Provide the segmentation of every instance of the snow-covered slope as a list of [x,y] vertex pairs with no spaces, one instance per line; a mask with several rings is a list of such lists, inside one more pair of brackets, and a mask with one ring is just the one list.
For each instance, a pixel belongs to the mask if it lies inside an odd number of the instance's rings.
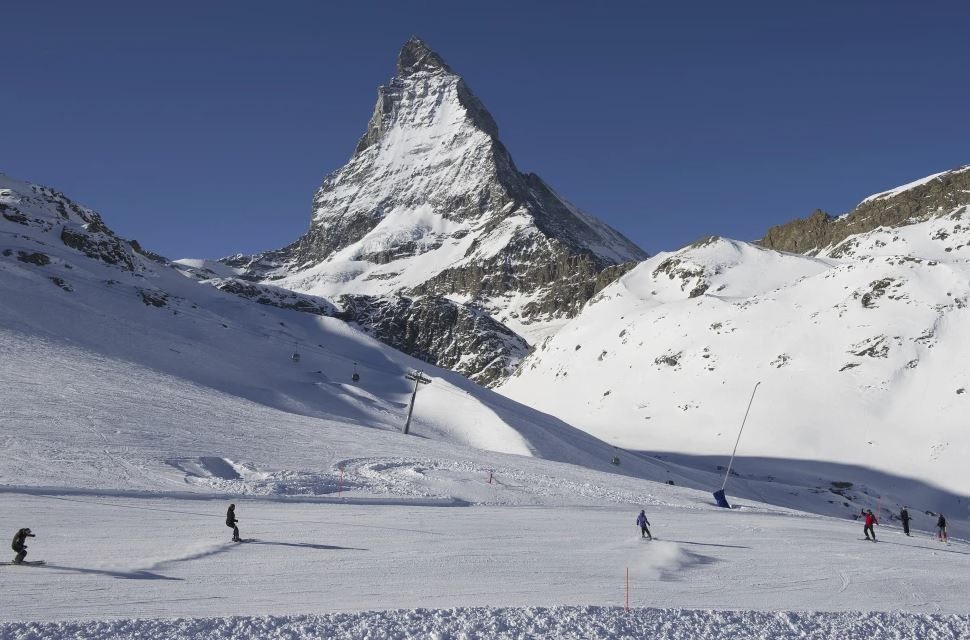
[[[417,435],[490,450],[583,463],[606,469],[613,449],[568,425],[491,393],[451,372],[435,368],[389,348],[330,315],[326,301],[260,285],[253,291],[224,292],[186,277],[180,268],[114,235],[97,214],[50,189],[0,176],[0,337],[8,383],[6,403],[35,401],[39,414],[16,416],[7,433],[7,453],[17,452],[15,464],[0,468],[1,481],[15,484],[21,476],[59,483],[74,483],[84,465],[37,444],[66,431],[80,433],[72,438],[95,434],[88,444],[100,449],[102,436],[148,465],[171,472],[167,457],[187,456],[171,446],[183,431],[191,443],[207,425],[186,423],[180,416],[179,404],[227,402],[227,411],[246,413],[252,404],[338,423],[352,423],[394,432],[402,427],[411,387],[403,374],[422,367],[434,382],[422,390],[413,430]],[[114,423],[118,405],[130,402],[147,388],[171,401],[144,425],[127,428],[128,416],[108,439],[103,424]],[[91,483],[115,486],[144,479],[141,474],[129,479],[125,466],[101,468],[95,459]],[[83,401],[89,408],[82,424],[67,423],[42,407]],[[243,440],[262,448],[257,436],[266,428],[257,424]],[[218,455],[219,446],[208,452],[192,444],[196,456]],[[257,448],[236,455],[253,460]],[[229,435],[222,431],[211,436],[220,443]],[[85,388],[76,378],[98,382]],[[361,379],[355,385],[351,379],[356,367]],[[205,415],[217,409],[199,409]]]
[[[877,227],[833,242],[823,241],[812,256],[784,253],[747,243],[712,237],[673,253],[652,257],[593,298],[580,315],[540,346],[500,392],[562,417],[608,441],[631,449],[716,454],[730,453],[754,382],[763,381],[740,446],[741,455],[778,458],[779,474],[788,459],[834,461],[919,479],[965,496],[970,439],[963,415],[970,407],[970,376],[965,365],[970,357],[970,217],[961,184],[970,171],[947,172],[948,189],[939,190],[939,175],[864,202],[862,208],[881,201],[879,216],[904,205],[892,197],[906,199],[919,209],[894,227]],[[861,213],[842,218],[861,225]]]
[[[335,300],[340,306],[342,295],[390,299],[386,307],[411,306],[413,299],[428,296],[439,306],[458,305],[485,312],[531,342],[577,311],[592,294],[622,272],[615,266],[645,258],[646,254],[622,235],[564,200],[535,175],[520,173],[499,138],[495,121],[461,78],[419,39],[410,39],[399,53],[396,76],[379,89],[377,104],[367,129],[348,164],[326,177],[314,197],[309,232],[288,247],[251,256],[238,255],[222,260],[244,277]],[[428,359],[437,363],[436,352],[462,351],[461,372],[491,383],[507,375],[526,350],[516,345],[505,350],[503,367],[484,371],[468,364],[476,354],[470,340],[456,340],[435,350]],[[433,321],[421,330],[440,331]],[[365,316],[358,323],[371,329]],[[468,314],[454,311],[436,316]]]
[[[915,512],[914,538],[906,538],[885,518],[878,546],[859,541],[858,523],[764,504],[768,502],[844,517],[867,505],[883,513],[915,490],[897,477],[858,470],[855,486],[823,485],[848,467],[790,463],[774,477],[770,461],[742,460],[730,490],[736,509],[716,509],[708,491],[719,482],[714,463],[626,452],[446,371],[426,366],[432,382],[419,391],[411,436],[399,433],[412,387],[402,374],[421,364],[332,317],[325,300],[257,284],[251,290],[221,291],[189,277],[205,265],[175,265],[114,235],[96,214],[49,189],[0,177],[0,511],[9,528],[32,527],[28,560],[45,559],[46,566],[0,566],[4,592],[19,595],[0,609],[0,638],[49,638],[446,637],[478,638],[696,636],[734,638],[795,632],[811,637],[851,637],[859,632],[944,637],[965,632],[967,556],[963,539],[944,546],[929,539],[930,515]],[[711,241],[660,273],[656,305],[688,303],[701,284],[728,292],[733,270],[746,275],[734,290],[738,295],[769,296],[777,282],[826,274],[827,260],[786,256],[740,243]],[[246,544],[230,543],[224,517],[227,501],[234,500]],[[632,522],[638,509],[646,507],[657,542],[642,542]],[[653,295],[636,271],[626,281],[640,292],[615,301]],[[966,515],[950,512],[957,538],[968,531]],[[772,272],[772,282],[749,281],[761,270]],[[628,580],[631,613],[621,612]],[[235,289],[232,272],[222,272],[223,285]],[[879,590],[871,589],[873,574],[886,578]],[[962,498],[950,495],[948,513]]]

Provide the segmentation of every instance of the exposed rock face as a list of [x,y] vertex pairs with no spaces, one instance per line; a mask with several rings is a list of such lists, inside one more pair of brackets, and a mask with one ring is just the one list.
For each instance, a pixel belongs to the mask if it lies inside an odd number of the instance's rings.
[[376,338],[393,347],[433,364],[456,371],[483,385],[492,385],[504,379],[513,372],[518,363],[529,351],[525,340],[483,312],[436,296],[427,296],[415,299],[401,296],[376,297],[347,295],[338,300],[345,311],[339,317],[358,323]]
[[[421,40],[410,39],[398,55],[396,76],[379,89],[375,109],[349,163],[326,178],[314,196],[311,225],[306,234],[285,248],[252,256],[237,255],[221,260],[224,264],[241,270],[240,277],[334,299],[346,295],[390,298],[382,309],[405,311],[400,300],[432,296],[439,310],[410,316],[410,323],[455,312],[454,305],[468,305],[463,316],[480,318],[484,312],[527,337],[549,322],[572,317],[590,297],[647,255],[623,236],[562,199],[536,175],[519,172],[501,141],[493,118],[460,77]],[[473,350],[482,348],[483,341],[464,338],[456,345],[421,345],[419,356],[444,365],[447,360],[483,363],[491,359]],[[391,335],[369,321],[371,314],[356,320],[379,335]],[[503,356],[508,363],[519,357],[511,350]],[[414,342],[391,342],[411,349]],[[462,367],[471,377],[481,374]]]
[[925,221],[939,215],[948,215],[960,207],[970,205],[970,165],[938,174],[895,189],[868,197],[847,215],[834,218],[820,210],[814,211],[810,216],[771,228],[757,244],[777,250],[814,255],[825,253],[833,257],[841,257],[838,245],[851,236],[872,231],[881,227],[897,227]]
[[232,278],[219,278],[207,281],[213,286],[223,291],[266,305],[324,316],[333,316],[337,314],[337,309],[329,301],[313,296],[298,293],[269,285],[256,284]]
[[[99,214],[74,202],[61,193],[48,187],[4,179],[0,184],[0,215],[9,222],[39,229],[46,234],[56,234],[64,245],[76,250],[88,257],[131,271],[140,270],[136,253],[165,261],[161,257],[142,250],[135,241],[128,241],[119,237],[104,224]],[[47,263],[33,262],[41,266]]]

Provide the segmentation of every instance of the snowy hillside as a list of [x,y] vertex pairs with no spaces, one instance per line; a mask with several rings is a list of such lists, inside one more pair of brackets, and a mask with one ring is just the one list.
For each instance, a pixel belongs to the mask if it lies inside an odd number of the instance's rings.
[[[459,371],[485,384],[507,377],[532,341],[547,335],[578,310],[586,300],[623,271],[616,266],[646,258],[646,254],[618,232],[566,202],[535,175],[520,173],[499,138],[496,123],[462,78],[421,41],[413,37],[400,51],[395,78],[379,89],[377,104],[365,133],[348,164],[326,177],[314,197],[309,232],[288,247],[251,256],[236,255],[221,261],[241,277],[331,299],[349,312],[365,303],[398,317],[398,323],[373,324],[373,314],[354,315],[352,319],[381,339],[426,360]],[[442,318],[465,317],[473,313],[491,316],[489,329],[459,333],[441,344],[412,349],[407,332],[441,332]],[[518,341],[480,340],[485,332],[519,334]],[[410,313],[415,304],[439,307],[433,314]]]
[[[121,398],[155,385],[177,405],[200,393],[231,397],[234,403],[254,403],[286,412],[399,432],[412,386],[403,376],[411,369],[423,368],[435,382],[422,389],[413,432],[419,435],[496,451],[547,457],[606,468],[613,449],[565,424],[482,389],[453,373],[432,367],[391,349],[328,314],[327,302],[262,285],[252,297],[236,290],[228,294],[190,279],[163,258],[150,254],[113,234],[97,214],[48,189],[0,176],[0,329],[9,376],[26,383],[7,390],[25,402],[54,394],[53,402],[91,402],[86,421],[115,421],[113,405]],[[76,471],[70,474],[47,460],[61,458],[32,442],[14,437],[8,445],[19,452],[15,468],[0,469],[4,482],[15,482],[20,474],[71,483],[79,468],[77,460],[63,461]],[[122,430],[112,438],[119,448],[158,457],[156,439],[168,430],[196,430],[167,410],[160,410],[148,432]],[[103,487],[131,481],[121,468],[98,469]],[[39,423],[25,416],[31,429],[61,431],[60,421],[46,417]],[[164,458],[150,463],[175,472]],[[96,387],[78,391],[83,381],[97,381]],[[352,382],[356,364],[361,380]]]
[[[113,234],[98,216],[52,190],[0,177],[0,513],[9,529],[31,526],[28,561],[45,560],[44,566],[0,564],[6,597],[0,610],[0,638],[32,638],[460,637],[750,637],[752,627],[765,639],[792,631],[809,636],[956,637],[970,629],[963,595],[970,563],[963,538],[967,517],[953,514],[955,539],[947,547],[931,539],[929,516],[918,513],[913,537],[906,537],[887,519],[878,529],[879,545],[860,540],[859,525],[843,516],[872,504],[866,487],[889,486],[891,479],[871,472],[841,494],[811,489],[830,471],[817,465],[789,465],[783,478],[745,476],[730,486],[735,510],[713,507],[709,489],[719,483],[715,466],[618,450],[563,422],[475,385],[460,375],[425,366],[432,383],[419,390],[411,436],[399,433],[412,387],[403,373],[422,364],[331,316],[327,300],[217,274],[227,292],[195,280],[204,265],[175,265]],[[741,244],[713,242],[669,270],[688,280],[657,293],[670,304],[685,303],[706,277],[714,291],[728,280],[720,274],[684,275],[720,260],[743,273],[754,255],[790,277],[818,278],[828,262],[776,254]],[[244,543],[230,542],[224,514],[228,501],[235,501]],[[647,509],[656,541],[644,541],[632,522],[640,508]],[[748,295],[772,295],[765,284],[746,283]],[[888,578],[873,590],[873,576]]]
[[[950,188],[939,191],[939,175],[864,201],[860,207],[873,216],[872,202],[880,202],[879,216],[908,205],[909,214],[894,226],[880,226],[815,248],[814,257],[781,252],[734,240],[707,238],[681,250],[652,257],[595,297],[579,316],[539,347],[500,392],[562,417],[604,439],[630,449],[722,455],[731,451],[754,382],[763,381],[740,446],[740,455],[778,460],[757,462],[757,473],[783,476],[790,459],[860,466],[900,477],[893,484],[898,491],[912,480],[927,481],[940,489],[938,496],[920,495],[920,508],[934,510],[947,490],[966,496],[970,434],[963,419],[970,406],[970,376],[965,365],[970,357],[970,230],[966,194],[957,187],[970,173],[965,169],[945,174]],[[864,228],[860,212],[840,218]],[[736,469],[742,477],[755,471],[740,463]],[[967,517],[967,499],[958,501],[961,517]],[[931,192],[913,192],[912,188],[937,189]]]

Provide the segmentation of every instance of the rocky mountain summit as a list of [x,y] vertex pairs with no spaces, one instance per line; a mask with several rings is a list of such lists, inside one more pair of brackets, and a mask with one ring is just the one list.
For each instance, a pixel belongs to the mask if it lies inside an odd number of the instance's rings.
[[768,248],[791,252],[839,257],[851,248],[842,242],[854,235],[870,232],[880,228],[896,228],[951,214],[962,207],[970,206],[970,164],[956,169],[935,174],[899,187],[867,197],[849,213],[835,218],[820,210],[814,211],[810,216],[771,228],[758,243]]
[[[340,301],[344,314],[369,309],[353,319],[390,343],[409,349],[414,342],[399,330],[454,336],[454,341],[412,351],[437,364],[454,361],[458,371],[489,384],[508,374],[530,343],[574,315],[590,297],[647,255],[624,236],[565,201],[535,174],[520,172],[502,142],[494,119],[460,76],[421,40],[412,37],[399,52],[395,76],[378,90],[377,105],[349,163],[326,177],[314,197],[309,231],[287,247],[250,256],[236,255],[220,261],[240,278]],[[460,330],[488,325],[490,334],[517,337],[491,342],[487,356],[475,350],[482,348],[481,336]],[[415,314],[406,323],[388,322],[386,311],[439,306],[436,312]],[[375,304],[384,310],[375,316]]]

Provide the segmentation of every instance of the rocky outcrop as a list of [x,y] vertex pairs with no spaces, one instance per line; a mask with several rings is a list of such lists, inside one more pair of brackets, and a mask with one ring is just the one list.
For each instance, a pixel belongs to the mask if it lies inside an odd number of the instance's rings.
[[337,312],[336,308],[328,301],[318,297],[298,293],[285,289],[268,285],[262,285],[231,278],[217,278],[206,282],[221,290],[251,300],[260,304],[324,316],[334,316]]
[[344,296],[338,299],[343,311],[338,317],[356,323],[373,336],[392,347],[435,365],[456,371],[483,385],[490,386],[506,378],[528,351],[527,343],[512,331],[486,314],[467,305],[459,304],[439,296],[413,298],[402,296],[377,297],[367,296]]
[[138,270],[135,247],[138,243],[121,238],[104,224],[99,214],[74,202],[63,194],[51,188],[20,182],[21,187],[15,191],[9,188],[0,189],[0,213],[7,220],[21,225],[35,227],[46,233],[56,233],[63,244],[89,257],[121,268],[127,271]]
[[925,221],[937,215],[947,214],[962,206],[970,206],[970,165],[938,174],[911,184],[866,198],[848,214],[835,218],[820,210],[815,210],[810,216],[771,228],[758,244],[776,250],[814,255],[832,247],[831,257],[840,257],[837,246],[851,236],[872,231],[881,227],[898,227]]

